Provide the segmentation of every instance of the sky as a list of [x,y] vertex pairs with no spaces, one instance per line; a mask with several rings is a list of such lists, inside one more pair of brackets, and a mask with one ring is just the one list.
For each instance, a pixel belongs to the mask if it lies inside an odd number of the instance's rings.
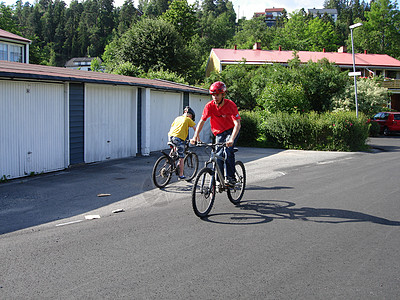
[[[267,8],[284,8],[290,13],[296,10],[303,8],[307,11],[307,9],[318,8],[323,8],[324,0],[270,0],[266,1],[254,0],[231,0],[233,4],[236,13],[239,18],[245,17],[250,20],[255,12],[263,12]],[[0,0],[0,2],[5,2],[6,5],[11,5],[15,4],[16,0]],[[114,6],[118,7],[122,5],[125,0],[114,0]],[[140,0],[134,0],[135,7],[137,6]],[[194,3],[196,0],[188,0],[189,3]],[[63,0],[69,5],[70,0]],[[30,3],[34,3],[34,0],[29,0]],[[22,0],[25,2],[27,0]]]
[[[255,12],[263,12],[267,8],[285,8],[288,13],[291,13],[296,10],[303,8],[307,11],[308,9],[319,8],[323,8],[324,0],[269,0],[265,1],[255,0],[231,0],[233,4],[236,13],[239,18],[245,17],[250,20]],[[15,4],[16,0],[0,0],[0,2],[5,2],[6,5],[11,5]],[[122,5],[125,0],[114,0],[114,6],[118,7]],[[399,0],[391,0],[391,2],[397,3],[397,6],[399,6]],[[22,0],[25,2],[27,1],[31,3],[35,3],[35,0]],[[140,0],[134,0],[135,7],[137,6]],[[69,5],[70,0],[64,0],[65,4]],[[188,3],[194,3],[196,0],[188,0]]]

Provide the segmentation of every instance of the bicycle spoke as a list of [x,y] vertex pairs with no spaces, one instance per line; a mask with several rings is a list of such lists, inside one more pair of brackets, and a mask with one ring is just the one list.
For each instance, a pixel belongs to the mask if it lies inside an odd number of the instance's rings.
[[240,201],[243,196],[245,188],[246,182],[246,174],[245,170],[244,165],[241,161],[236,161],[235,166],[235,175],[236,183],[234,187],[227,190],[227,194],[229,199],[232,203],[236,205],[240,203]]
[[198,168],[199,161],[196,153],[190,153],[188,154],[187,154],[184,160],[184,172],[186,177],[188,181],[192,180],[196,175]]
[[168,158],[164,156],[161,156],[156,162],[153,168],[152,175],[153,182],[157,187],[161,188],[166,186],[170,180],[172,175],[172,166],[169,162]]

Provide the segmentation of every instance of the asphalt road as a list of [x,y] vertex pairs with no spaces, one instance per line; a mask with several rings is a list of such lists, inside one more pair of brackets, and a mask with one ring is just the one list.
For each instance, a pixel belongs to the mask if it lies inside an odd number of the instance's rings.
[[[153,189],[147,175],[156,156],[115,161],[83,167],[29,179],[17,180],[0,185],[0,255],[1,259],[0,284],[0,299],[247,299],[397,299],[400,292],[400,232],[399,162],[400,136],[370,139],[375,148],[372,152],[348,153],[300,151],[284,151],[269,149],[239,149],[238,158],[244,160],[248,176],[248,184],[243,201],[239,207],[232,206],[225,194],[218,194],[210,217],[205,220],[198,219],[191,210],[189,183],[175,181],[164,190]],[[86,215],[99,215],[101,219],[85,220]],[[123,209],[123,212],[113,213],[114,209]],[[99,197],[102,193],[110,196]]]

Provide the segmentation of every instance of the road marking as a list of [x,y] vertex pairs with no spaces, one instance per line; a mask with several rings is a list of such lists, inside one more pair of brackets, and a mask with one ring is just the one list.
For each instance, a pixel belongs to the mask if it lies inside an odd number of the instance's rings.
[[68,225],[81,222],[84,220],[74,220],[76,221],[72,221],[68,222],[55,225],[57,227],[61,226]]

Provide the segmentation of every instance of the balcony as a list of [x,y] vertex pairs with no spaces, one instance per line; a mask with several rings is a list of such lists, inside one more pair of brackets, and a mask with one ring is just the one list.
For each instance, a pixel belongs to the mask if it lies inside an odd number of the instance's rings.
[[389,79],[387,80],[386,80],[382,82],[382,86],[389,89],[400,89],[400,79]]

